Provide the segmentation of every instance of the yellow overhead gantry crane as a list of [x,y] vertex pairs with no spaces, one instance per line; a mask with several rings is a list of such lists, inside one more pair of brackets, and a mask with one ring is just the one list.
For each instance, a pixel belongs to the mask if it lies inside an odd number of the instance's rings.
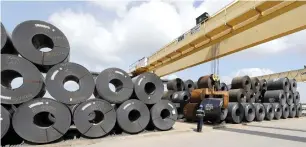
[[282,78],[286,77],[290,79],[294,79],[298,82],[306,82],[306,68],[303,69],[295,70],[294,70],[283,72],[272,74],[260,76],[257,77],[260,79],[264,79],[269,80],[278,78]]
[[[306,29],[306,5],[306,1],[235,1],[221,10],[201,24],[199,24],[158,51],[149,57],[145,57],[139,60],[130,66],[130,72],[135,76],[145,72],[153,72],[159,76],[163,76],[203,63],[249,48],[256,45],[260,44]],[[215,44],[218,44],[218,55],[212,55],[212,49]]]

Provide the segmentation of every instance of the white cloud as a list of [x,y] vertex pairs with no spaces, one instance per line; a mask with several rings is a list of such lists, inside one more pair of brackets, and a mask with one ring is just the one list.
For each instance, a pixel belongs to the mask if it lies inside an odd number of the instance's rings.
[[140,2],[136,5],[131,5],[132,1],[92,1],[88,3],[101,7],[101,11],[111,11],[119,15],[118,17],[113,19],[111,27],[106,27],[105,19],[101,18],[97,19],[94,15],[89,12],[79,11],[67,9],[54,13],[49,17],[49,21],[62,30],[66,34],[71,46],[71,61],[79,63],[91,70],[101,71],[105,68],[114,66],[128,70],[128,65],[145,56],[149,56],[156,51],[195,25],[195,18],[204,12],[214,13],[217,10],[229,3],[229,0],[223,1],[214,1],[204,2],[197,8],[193,7],[193,1],[167,1],[153,0],[155,1],[144,2]]
[[259,55],[272,54],[283,52],[290,50],[300,51],[305,53],[306,42],[301,39],[306,37],[306,31],[304,30],[303,30],[278,39],[270,41],[266,43],[255,46],[244,52],[247,54],[248,54],[254,55],[254,53]]
[[110,11],[116,12],[118,16],[123,17],[127,12],[127,8],[128,4],[133,0],[102,0],[102,1],[95,0],[93,1],[89,1],[96,5],[100,7],[102,9]]

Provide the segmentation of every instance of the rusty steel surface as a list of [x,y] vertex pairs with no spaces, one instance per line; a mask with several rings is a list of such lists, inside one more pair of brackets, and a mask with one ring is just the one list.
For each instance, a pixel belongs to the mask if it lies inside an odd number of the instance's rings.
[[215,98],[222,98],[223,100],[223,104],[222,108],[226,108],[228,107],[229,99],[229,95],[227,91],[217,91],[207,88],[203,88],[201,89],[196,89],[192,91],[191,90],[191,95],[190,102],[193,103],[200,103],[204,98],[211,97],[211,96]]
[[183,110],[184,115],[186,119],[187,120],[191,121],[195,121],[197,119],[196,115],[196,111],[199,105],[199,103],[189,103],[187,104],[186,104]]

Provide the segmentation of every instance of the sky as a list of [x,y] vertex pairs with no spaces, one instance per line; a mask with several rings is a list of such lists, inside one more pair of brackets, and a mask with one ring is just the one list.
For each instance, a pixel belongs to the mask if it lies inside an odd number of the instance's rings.
[[[168,0],[140,1],[120,0],[105,1],[40,1],[1,1],[1,20],[8,32],[12,32],[15,27],[20,23],[27,20],[41,20],[49,22],[62,30],[68,39],[71,47],[70,61],[78,63],[90,70],[99,72],[106,68],[113,67],[117,67],[128,71],[129,65],[141,58],[148,56],[155,52],[188,30],[195,26],[195,18],[204,12],[208,12],[211,16],[223,7],[232,2],[232,0],[180,1]],[[259,45],[219,59],[220,76],[221,81],[230,82],[232,77],[245,75],[256,76],[280,72],[302,68],[306,63],[306,44],[305,40],[306,36],[306,29],[299,32]],[[170,79],[177,77],[181,78],[185,80],[189,79],[196,80],[201,76],[211,73],[211,63],[205,63],[164,77]],[[302,101],[306,103],[306,83],[298,83],[298,88],[300,92]]]

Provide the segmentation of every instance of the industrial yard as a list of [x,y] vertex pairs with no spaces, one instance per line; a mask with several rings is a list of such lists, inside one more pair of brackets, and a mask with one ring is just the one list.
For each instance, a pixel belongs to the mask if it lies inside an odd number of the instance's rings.
[[[86,146],[90,147],[109,146],[119,147],[123,146],[140,146],[153,147],[161,144],[182,147],[189,145],[195,146],[200,145],[206,142],[205,145],[213,145],[219,147],[223,147],[225,142],[237,147],[244,147],[246,143],[251,147],[274,145],[282,147],[294,146],[299,147],[305,147],[306,139],[305,133],[306,129],[303,124],[305,124],[306,118],[305,118],[266,122],[260,122],[262,123],[253,122],[246,125],[228,125],[224,128],[215,129],[211,126],[204,126],[204,129],[202,133],[196,133],[194,124],[178,122],[175,124],[173,130],[165,132],[158,132],[144,133],[131,136],[116,136],[108,138],[90,140],[86,139],[69,140],[62,142],[41,146],[48,147],[52,147],[61,146],[65,147],[74,146],[81,147]],[[177,140],[169,142],[169,138],[176,138]],[[222,136],[224,142],[219,141],[220,136]],[[192,138],[192,140],[185,141],[186,138]],[[237,138],[241,138],[239,142],[236,141]],[[200,141],[194,141],[196,140],[202,140]]]
[[[306,117],[305,92],[306,72],[305,57],[285,61],[289,65],[279,64],[278,70],[288,66],[288,71],[276,72],[269,72],[262,74],[243,73],[228,77],[220,76],[220,60],[239,52],[293,34],[306,31],[306,19],[299,19],[306,17],[306,1],[233,1],[212,15],[206,12],[202,12],[195,19],[196,25],[167,44],[150,54],[125,67],[108,64],[94,71],[90,64],[83,64],[83,56],[75,58],[75,53],[90,54],[92,58],[100,59],[102,55],[108,60],[113,60],[104,55],[86,52],[86,47],[94,46],[99,49],[100,40],[92,39],[93,44],[87,43],[80,45],[82,49],[75,50],[77,43],[90,36],[83,36],[77,31],[67,31],[68,21],[64,25],[53,23],[54,19],[28,19],[20,21],[15,25],[7,25],[1,19],[1,146],[41,146],[48,147],[67,146],[88,147],[109,146],[175,146],[180,147],[205,145],[222,146],[227,145],[240,147],[265,146],[306,146]],[[166,76],[209,62],[210,68],[201,69],[197,74],[187,72],[187,76],[170,78]],[[78,86],[73,89],[67,85],[68,81]],[[19,86],[15,86],[16,79],[20,79]],[[75,39],[71,33],[81,38],[81,40]],[[292,62],[294,66],[301,69],[291,69]],[[235,68],[234,64],[225,64],[233,66],[225,68]],[[273,57],[266,62],[274,62]],[[93,62],[96,66],[100,66],[98,62]],[[113,40],[103,41],[107,44]],[[99,33],[104,32],[99,29]]]

